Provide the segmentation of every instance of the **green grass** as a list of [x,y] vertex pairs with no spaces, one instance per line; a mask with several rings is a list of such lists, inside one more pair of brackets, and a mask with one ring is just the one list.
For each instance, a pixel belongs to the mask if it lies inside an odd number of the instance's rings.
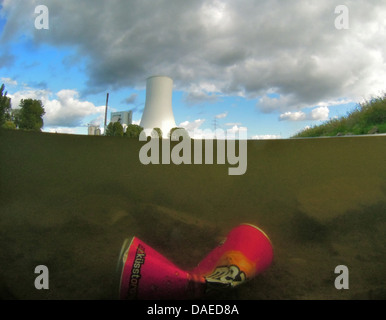
[[[219,297],[226,299],[375,299],[384,296],[386,260],[386,224],[384,210],[386,206],[386,137],[380,136],[325,139],[301,139],[248,141],[248,170],[243,176],[228,176],[228,165],[142,165],[137,156],[143,143],[133,139],[39,133],[14,130],[1,130],[0,138],[0,299],[109,299],[114,286],[115,269],[121,245],[126,237],[136,235],[181,268],[192,269],[233,227],[246,222],[258,225],[269,235],[274,247],[274,263],[267,271],[248,283]],[[50,289],[42,292],[34,288],[34,266],[45,264],[50,270]],[[334,288],[334,268],[340,264],[348,265],[350,272],[350,290],[339,291]]]
[[316,125],[300,132],[293,136],[293,138],[308,137],[333,136],[342,135],[360,135],[372,133],[372,130],[378,133],[386,133],[386,94],[382,97],[377,97],[359,105],[345,116],[335,119],[331,119],[320,125]]

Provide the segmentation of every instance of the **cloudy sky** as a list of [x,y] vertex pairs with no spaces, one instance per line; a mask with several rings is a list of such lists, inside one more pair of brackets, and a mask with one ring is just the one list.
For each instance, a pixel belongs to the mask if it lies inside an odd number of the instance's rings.
[[[15,109],[23,98],[41,99],[45,107],[44,131],[86,134],[88,123],[103,124],[106,95],[109,91],[109,111],[134,110],[133,120],[140,122],[144,106],[146,78],[152,75],[168,75],[174,80],[173,109],[177,124],[190,129],[211,129],[215,128],[247,130],[249,138],[287,138],[307,126],[318,124],[328,119],[345,115],[359,102],[384,93],[386,84],[386,0],[323,1],[313,0],[237,0],[188,0],[0,0],[0,83],[4,83]],[[48,8],[48,21],[43,19],[39,4]]]

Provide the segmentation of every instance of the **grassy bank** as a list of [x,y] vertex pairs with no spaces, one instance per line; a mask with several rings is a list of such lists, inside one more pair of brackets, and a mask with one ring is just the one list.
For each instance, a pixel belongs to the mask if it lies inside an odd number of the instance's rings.
[[[110,299],[114,284],[115,268],[121,244],[126,237],[136,235],[183,269],[193,268],[235,225],[246,222],[258,225],[269,235],[274,247],[274,263],[267,271],[245,285],[217,297],[227,299],[385,299],[386,267],[386,136],[352,137],[341,139],[303,139],[248,141],[248,166],[246,174],[239,176],[228,176],[228,165],[142,165],[137,157],[143,143],[131,139],[39,133],[6,130],[0,132],[0,261],[1,265],[0,296],[4,299]],[[45,264],[50,270],[50,290],[36,290],[34,286],[34,267]],[[337,290],[334,286],[336,265],[346,265],[350,272],[350,290]]]
[[293,136],[294,138],[305,137],[335,136],[342,135],[358,135],[380,133],[386,133],[386,96],[375,98],[359,105],[345,116],[335,119],[331,119],[320,125],[316,125],[300,132]]

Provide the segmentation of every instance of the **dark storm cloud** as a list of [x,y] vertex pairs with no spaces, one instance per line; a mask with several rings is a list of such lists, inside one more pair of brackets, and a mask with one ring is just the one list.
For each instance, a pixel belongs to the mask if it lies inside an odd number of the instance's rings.
[[[282,111],[315,105],[324,100],[364,96],[380,89],[385,79],[385,21],[386,5],[379,1],[344,1],[349,11],[350,25],[348,30],[337,30],[334,23],[337,16],[333,11],[340,1],[331,0],[269,1],[242,0],[238,1],[122,0],[67,0],[35,1],[5,0],[4,6],[7,22],[1,41],[13,40],[17,34],[30,31],[37,43],[76,47],[79,57],[87,57],[88,84],[90,92],[98,92],[110,88],[133,87],[144,88],[146,77],[155,74],[166,74],[173,78],[176,89],[186,91],[186,100],[193,103],[216,99],[215,93],[226,95],[241,95],[258,100],[257,107],[265,111],[276,110]],[[33,28],[33,8],[38,4],[48,5],[50,15],[50,29],[44,33]],[[281,103],[273,103],[267,95],[271,92],[279,95]]]

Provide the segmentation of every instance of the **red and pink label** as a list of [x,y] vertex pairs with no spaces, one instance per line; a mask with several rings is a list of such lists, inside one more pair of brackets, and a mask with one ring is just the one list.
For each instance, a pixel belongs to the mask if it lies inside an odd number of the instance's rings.
[[189,299],[194,296],[191,275],[187,272],[180,269],[163,256],[135,236],[123,257],[124,266],[122,272],[120,284],[120,299]]
[[209,253],[199,264],[196,268],[189,272],[180,269],[163,256],[135,236],[121,258],[123,266],[120,282],[120,299],[190,299],[202,297],[207,291],[218,288],[233,287],[251,279],[269,267],[273,259],[273,249],[270,241],[263,231],[253,225],[243,224],[231,230],[225,241]]

